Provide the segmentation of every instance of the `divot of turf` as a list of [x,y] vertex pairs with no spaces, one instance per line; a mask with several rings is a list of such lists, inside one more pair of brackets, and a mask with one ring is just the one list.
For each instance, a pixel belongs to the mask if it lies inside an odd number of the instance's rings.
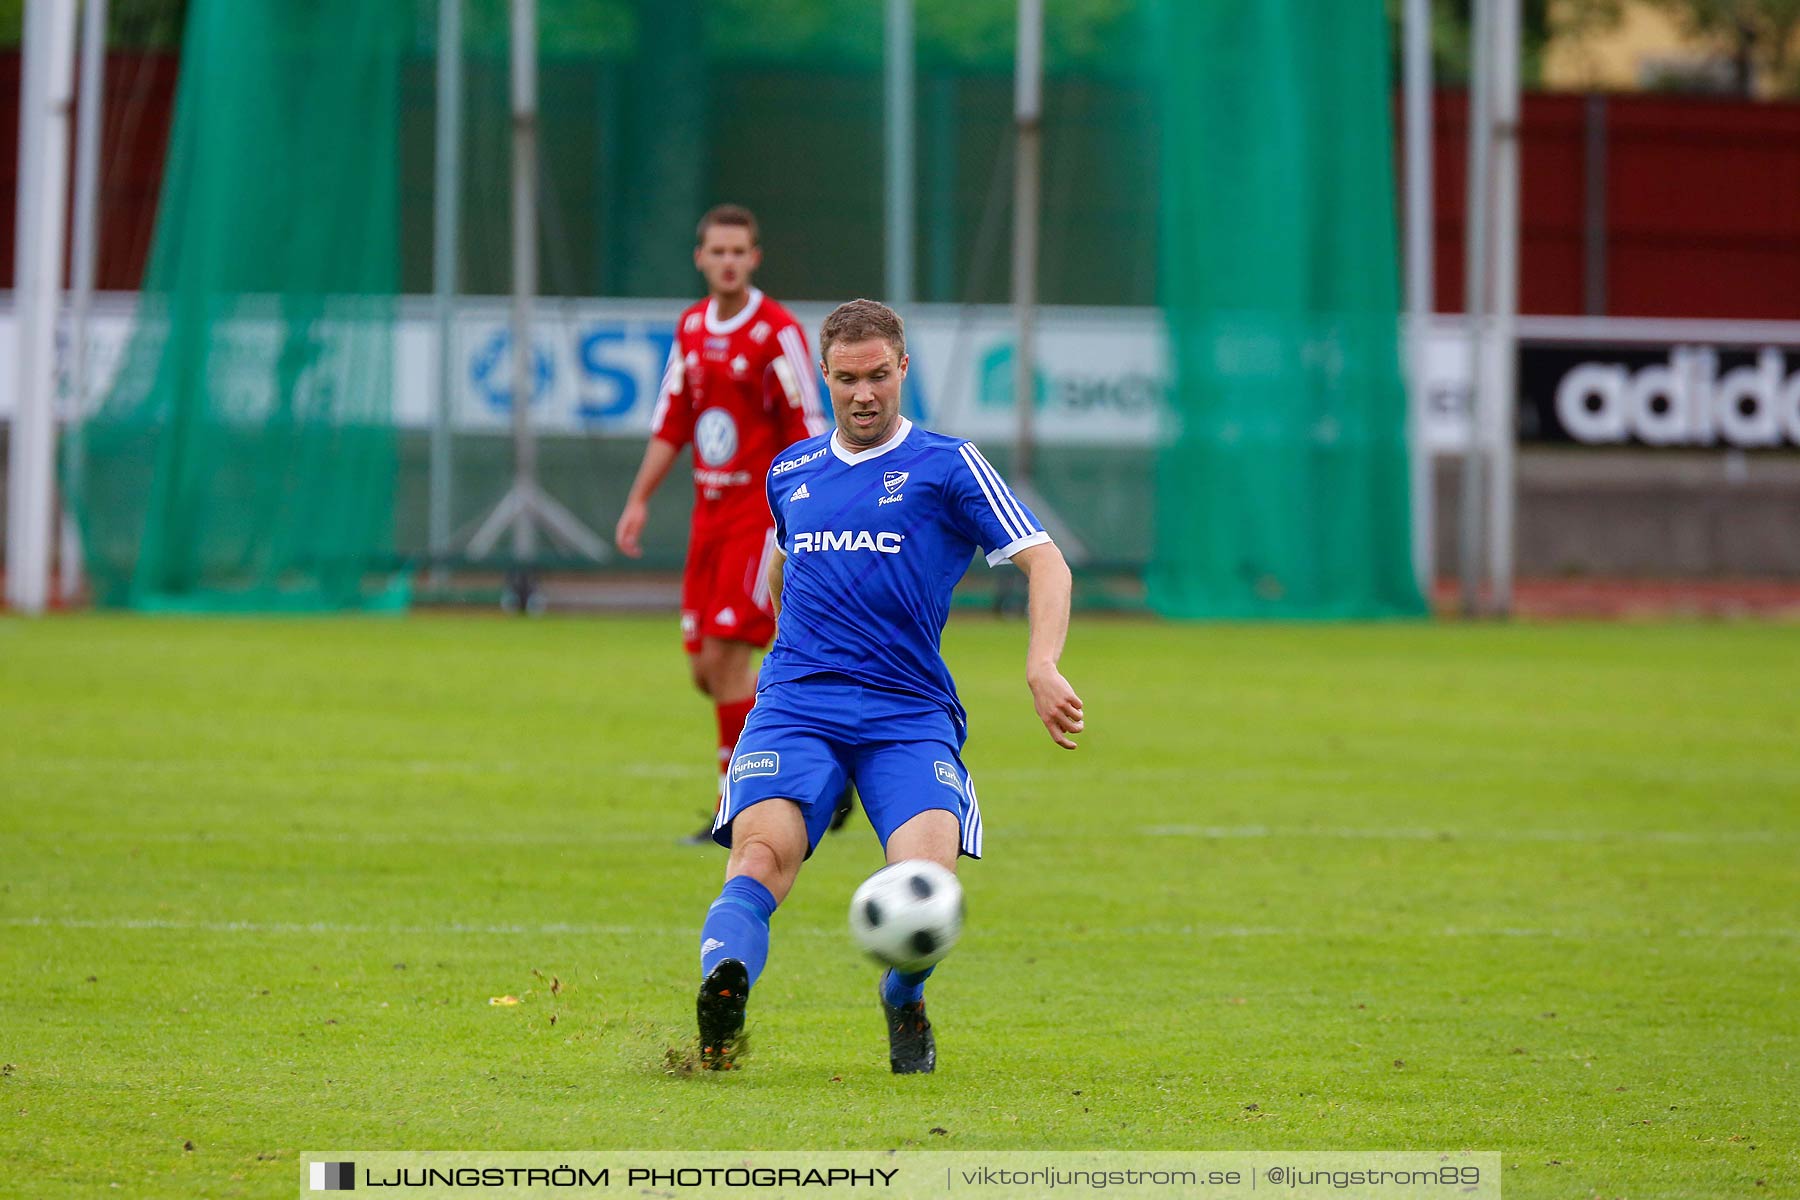
[[[700,1073],[717,1073],[701,1067],[698,1040],[691,1040],[680,1044],[667,1046],[663,1052],[660,1067],[663,1073],[673,1077],[685,1077]],[[746,1031],[738,1036],[734,1043],[729,1065],[721,1068],[721,1072],[741,1070],[750,1049],[750,1034]]]
[[698,1050],[696,1045],[685,1044],[665,1048],[661,1062],[661,1069],[663,1073],[672,1077],[689,1077],[698,1071]]

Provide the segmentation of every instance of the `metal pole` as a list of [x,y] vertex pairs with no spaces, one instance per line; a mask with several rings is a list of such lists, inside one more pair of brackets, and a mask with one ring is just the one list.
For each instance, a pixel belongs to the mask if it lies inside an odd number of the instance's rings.
[[1469,357],[1469,387],[1468,439],[1464,454],[1460,496],[1460,532],[1459,559],[1462,611],[1469,617],[1480,612],[1480,584],[1484,556],[1482,548],[1483,472],[1486,395],[1486,317],[1488,298],[1490,165],[1489,160],[1492,0],[1475,0],[1471,28],[1471,74],[1466,128],[1467,136],[1468,177],[1465,204],[1465,304]]
[[434,229],[434,309],[437,331],[434,413],[430,439],[429,544],[433,564],[430,575],[433,585],[441,588],[447,580],[446,560],[451,550],[453,501],[451,443],[455,341],[454,305],[458,286],[458,245],[461,177],[460,146],[462,127],[462,0],[439,0]]
[[956,226],[957,136],[959,121],[956,107],[957,83],[953,76],[937,74],[926,84],[929,130],[925,138],[930,157],[926,227],[929,232],[927,294],[935,302],[951,302],[957,293],[957,265],[955,251]]
[[1408,407],[1411,496],[1412,559],[1417,585],[1429,603],[1435,578],[1435,497],[1434,460],[1425,435],[1429,404],[1427,361],[1428,340],[1434,305],[1434,223],[1432,181],[1433,128],[1430,35],[1430,0],[1406,0],[1404,15],[1404,103],[1405,125],[1407,340],[1410,403]]
[[915,153],[915,57],[912,0],[887,0],[885,34],[886,236],[885,292],[891,306],[902,307],[911,304],[914,289]]
[[541,521],[552,540],[595,561],[606,561],[610,554],[604,542],[568,510],[538,487],[536,450],[530,411],[535,381],[535,357],[530,316],[538,282],[537,233],[537,141],[536,0],[511,0],[511,53],[513,148],[512,203],[513,220],[512,415],[515,472],[513,485],[468,540],[469,557],[479,559],[488,555],[508,528],[512,533],[514,567],[508,580],[504,603],[526,613],[538,611],[544,603],[530,572],[536,553],[537,524]]
[[1017,326],[1014,365],[1014,400],[1017,417],[1017,449],[1012,471],[1015,481],[1030,486],[1034,474],[1035,350],[1034,344],[1039,215],[1043,24],[1043,0],[1019,0],[1017,55],[1015,73],[1015,113],[1017,153],[1015,163],[1012,290]]
[[38,0],[25,7],[20,115],[20,154],[15,234],[15,304],[18,334],[16,407],[10,436],[5,586],[8,603],[22,613],[39,614],[47,607],[54,517],[55,393],[55,334],[64,246],[70,111],[74,100],[75,0]]
[[1488,476],[1487,517],[1491,613],[1503,616],[1511,611],[1514,549],[1516,398],[1516,335],[1518,272],[1520,147],[1519,142],[1520,99],[1519,56],[1521,25],[1520,0],[1494,0],[1493,34],[1494,74],[1491,91],[1493,114],[1493,341],[1491,367],[1494,383],[1488,402],[1491,461]]
[[83,572],[82,550],[78,527],[67,498],[79,492],[85,467],[83,424],[88,414],[88,326],[97,270],[98,232],[97,217],[101,119],[103,115],[105,48],[108,0],[85,0],[79,58],[79,102],[77,110],[75,191],[71,256],[70,374],[71,393],[65,418],[68,426],[68,468],[61,525],[59,593],[65,603],[72,603],[81,589]]
[[515,563],[523,570],[536,555],[536,529],[529,501],[536,493],[536,449],[531,426],[530,407],[535,379],[531,315],[537,284],[537,131],[536,0],[512,0],[511,46],[513,152],[512,203],[513,229],[513,299],[511,329],[513,377],[512,404],[515,468],[514,492],[523,502],[514,514],[512,525]]
[[1606,270],[1607,266],[1607,99],[1603,94],[1588,95],[1584,108],[1584,178],[1583,201],[1584,316],[1604,316],[1607,310]]

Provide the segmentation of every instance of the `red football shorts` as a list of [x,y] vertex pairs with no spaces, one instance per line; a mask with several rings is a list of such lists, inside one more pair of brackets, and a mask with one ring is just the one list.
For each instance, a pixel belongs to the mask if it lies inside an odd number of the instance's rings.
[[690,543],[683,579],[681,606],[681,627],[684,646],[689,655],[698,653],[703,638],[712,637],[767,647],[776,631],[767,581],[767,568],[774,551],[773,528],[753,534],[695,535]]

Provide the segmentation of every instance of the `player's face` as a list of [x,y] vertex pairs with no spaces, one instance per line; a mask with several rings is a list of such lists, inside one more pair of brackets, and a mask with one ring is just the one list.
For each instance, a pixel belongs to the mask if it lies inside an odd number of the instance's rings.
[[831,344],[824,366],[840,442],[852,450],[868,449],[883,444],[893,436],[899,427],[902,385],[910,361],[884,338],[872,338],[864,341]]
[[761,263],[760,249],[751,241],[750,230],[743,226],[715,224],[709,226],[701,243],[695,250],[695,265],[705,279],[710,293],[715,296],[734,296],[742,293],[749,287],[751,275]]

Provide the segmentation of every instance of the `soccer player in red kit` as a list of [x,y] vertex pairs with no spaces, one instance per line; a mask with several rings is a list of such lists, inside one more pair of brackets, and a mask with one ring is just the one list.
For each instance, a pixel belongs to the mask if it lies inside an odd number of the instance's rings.
[[[651,421],[651,437],[615,530],[615,542],[626,556],[639,558],[649,499],[666,477],[684,445],[693,444],[695,499],[681,601],[681,630],[694,685],[714,703],[718,726],[718,768],[722,776],[755,697],[754,651],[770,644],[774,631],[766,574],[772,543],[772,519],[765,495],[765,475],[779,450],[830,428],[802,328],[785,308],[750,284],[761,260],[756,219],[746,208],[723,204],[708,211],[698,225],[694,263],[706,281],[709,296],[682,313]],[[710,818],[693,841],[710,841]]]

